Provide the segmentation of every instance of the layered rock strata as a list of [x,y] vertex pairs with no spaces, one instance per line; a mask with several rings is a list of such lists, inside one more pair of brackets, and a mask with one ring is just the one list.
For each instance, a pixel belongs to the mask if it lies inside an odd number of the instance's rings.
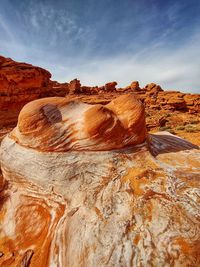
[[29,104],[21,111],[17,127],[1,142],[1,162],[4,179],[0,179],[4,194],[2,198],[0,242],[1,253],[0,266],[29,266],[33,267],[44,266],[82,267],[128,266],[200,266],[200,225],[199,221],[200,211],[200,197],[199,183],[200,153],[195,146],[166,132],[147,136],[142,106],[134,97],[128,96],[119,98],[105,106],[98,105],[92,106],[77,102],[68,102],[64,99],[58,98],[38,100]]
[[37,99],[43,94],[49,90],[49,85],[51,74],[47,71],[39,67],[35,67],[29,64],[16,62],[9,58],[5,58],[0,56],[0,126],[15,123],[19,112],[24,105],[32,100]]
[[106,105],[91,105],[75,101],[69,101],[65,98],[46,98],[34,101],[26,105],[22,110],[20,114],[17,126],[10,135],[15,140],[22,145],[32,148],[36,148],[42,151],[56,151],[79,150],[109,150],[124,147],[130,145],[135,145],[144,142],[146,135],[144,107],[139,100],[130,94],[118,97]]

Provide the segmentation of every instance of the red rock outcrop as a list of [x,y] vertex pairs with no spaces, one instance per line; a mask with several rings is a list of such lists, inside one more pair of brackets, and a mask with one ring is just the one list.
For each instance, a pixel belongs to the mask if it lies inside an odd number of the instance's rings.
[[120,90],[132,92],[136,91],[141,90],[140,85],[139,87],[139,82],[137,81],[133,81],[130,85]]
[[145,87],[145,91],[146,90],[153,93],[156,92],[163,91],[160,85],[158,85],[154,83],[149,83],[151,84],[147,84]]
[[[23,102],[23,95],[30,95],[35,93],[40,94],[42,87],[44,91],[47,88],[51,77],[51,74],[47,71],[41,68],[33,66],[29,64],[16,62],[9,58],[0,57],[0,93],[1,97],[9,97],[12,102],[11,97],[18,96]],[[1,101],[1,106],[3,106],[3,101]]]
[[69,94],[69,83],[65,82],[67,83],[60,83],[56,81],[50,81],[49,86],[51,88],[48,93],[47,95],[46,91],[43,96],[41,93],[41,97],[54,97],[56,96],[63,97],[67,94]]
[[100,94],[105,93],[116,93],[117,91],[116,87],[117,83],[118,82],[113,81],[115,82],[110,82],[105,84],[105,85],[98,87],[99,90],[98,90]]
[[0,111],[0,126],[3,125],[14,123],[21,108],[27,103],[35,99],[40,98],[41,94],[46,93],[49,89],[49,83],[51,75],[49,72],[41,68],[33,66],[29,64],[16,62],[9,58],[0,57]]
[[81,92],[82,94],[91,95],[98,95],[100,92],[100,90],[98,86],[91,86],[93,87],[87,86],[81,86]]
[[68,87],[69,89],[69,94],[79,94],[81,91],[81,85],[80,80],[76,79],[75,79],[71,81],[70,82]]
[[145,88],[140,88],[138,81],[133,81],[130,86],[123,88],[116,88],[117,84],[116,82],[109,82],[102,86],[82,86],[79,80],[75,79],[68,83],[60,83],[50,80],[51,74],[47,71],[41,68],[33,66],[29,64],[16,62],[9,58],[0,57],[0,109],[1,107],[0,116],[0,126],[11,125],[16,123],[18,113],[25,104],[35,99],[51,96],[72,96],[70,97],[95,95],[97,100],[102,99],[100,102],[105,103],[122,94],[133,92],[140,98],[147,107],[156,110],[167,110],[172,111],[174,110],[187,111],[191,113],[196,113],[200,112],[200,96],[196,94],[185,94],[174,91],[164,91],[160,86],[153,83],[146,85]]
[[137,81],[133,81],[130,86],[130,89],[134,91],[135,90],[140,90],[139,82]]
[[160,86],[153,83],[148,85],[141,91],[139,95],[140,97],[148,108],[162,109],[167,110],[173,110],[188,111],[192,113],[196,113],[200,112],[200,95],[196,94],[186,94],[176,91],[163,91]]
[[188,110],[191,113],[200,113],[200,95],[198,94],[184,94],[184,96],[183,97]]
[[104,89],[106,92],[115,92],[116,90],[116,88],[117,82],[113,81],[115,82],[110,82],[105,84]]

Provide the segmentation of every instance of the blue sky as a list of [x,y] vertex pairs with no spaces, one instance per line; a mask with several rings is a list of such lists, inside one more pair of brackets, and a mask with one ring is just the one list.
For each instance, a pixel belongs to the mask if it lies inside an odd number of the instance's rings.
[[48,69],[53,74],[53,79],[63,82],[78,77],[84,85],[101,85],[106,82],[116,80],[120,86],[125,86],[134,80],[138,80],[142,86],[150,82],[156,82],[166,89],[174,89],[189,92],[200,92],[200,0],[194,0],[86,0],[0,0],[0,54],[18,61],[25,61]]

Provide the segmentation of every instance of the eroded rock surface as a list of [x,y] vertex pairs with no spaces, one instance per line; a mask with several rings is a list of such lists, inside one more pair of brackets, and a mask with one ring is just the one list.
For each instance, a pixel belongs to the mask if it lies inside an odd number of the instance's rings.
[[[166,132],[146,136],[142,105],[135,98],[122,96],[105,106],[99,105],[92,106],[77,102],[69,102],[60,98],[37,100],[25,106],[20,115],[17,127],[2,141],[0,154],[3,176],[1,180],[2,198],[0,242],[1,253],[0,266],[28,266],[34,267],[43,266],[82,267],[129,266],[200,266],[200,260],[200,192],[199,185],[200,153],[197,146]],[[63,146],[63,140],[67,140],[66,146]]]
[[49,85],[51,74],[47,71],[41,68],[33,66],[29,64],[16,62],[9,58],[5,58],[0,56],[0,127],[14,123],[15,123],[19,112],[24,105],[29,102],[33,100],[38,98],[49,90]]
[[56,151],[79,150],[108,150],[120,148],[130,145],[135,145],[143,142],[146,138],[146,132],[144,108],[141,102],[132,95],[125,95],[117,98],[106,105],[90,105],[76,101],[69,101],[65,98],[46,98],[34,101],[26,105],[22,110],[20,114],[17,126],[9,136],[22,145],[32,148],[36,148],[42,151]]

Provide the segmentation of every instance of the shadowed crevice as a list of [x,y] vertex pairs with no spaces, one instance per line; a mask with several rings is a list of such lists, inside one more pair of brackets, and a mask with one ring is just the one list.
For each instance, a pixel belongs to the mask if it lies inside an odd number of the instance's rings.
[[163,133],[153,134],[149,134],[148,144],[149,146],[150,152],[155,156],[157,156],[159,154],[175,152],[186,150],[196,149],[200,149],[199,148],[198,146],[193,144],[190,142],[179,137],[177,137],[167,132]]

